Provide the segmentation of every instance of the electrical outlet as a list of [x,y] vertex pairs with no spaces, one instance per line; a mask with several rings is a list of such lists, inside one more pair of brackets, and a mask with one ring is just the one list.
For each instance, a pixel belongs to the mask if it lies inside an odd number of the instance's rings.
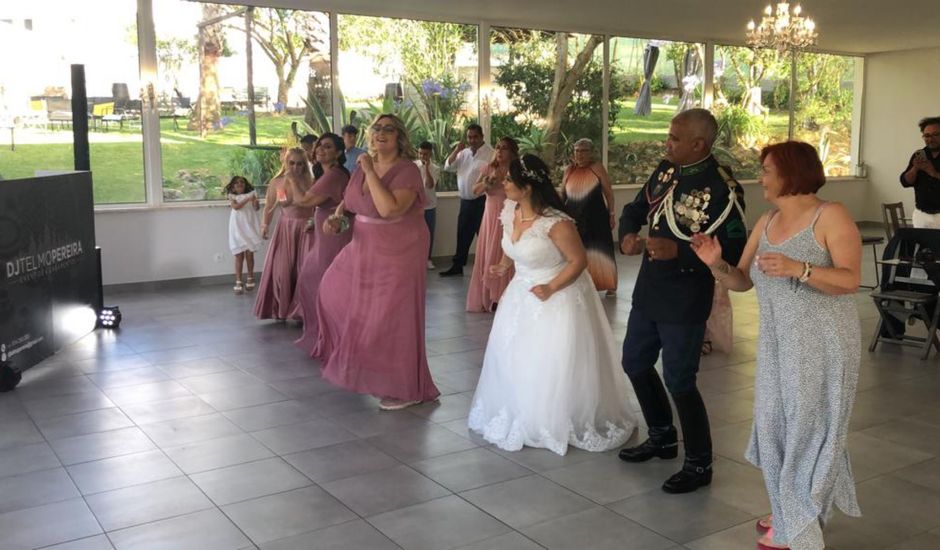
[[221,263],[223,259],[223,254],[221,253],[215,253],[213,257],[213,260],[217,263]]

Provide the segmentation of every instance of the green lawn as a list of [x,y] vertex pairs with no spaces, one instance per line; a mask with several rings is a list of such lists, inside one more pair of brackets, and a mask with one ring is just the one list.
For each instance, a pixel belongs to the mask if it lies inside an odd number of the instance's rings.
[[[145,198],[142,144],[139,140],[139,130],[126,129],[111,129],[107,132],[91,132],[90,152],[96,204],[144,202]],[[185,130],[186,120],[179,120],[180,129],[175,129],[172,119],[161,119],[161,138],[164,179],[172,181],[179,170],[204,170],[224,181],[230,177],[229,162],[232,151],[248,142],[248,129],[247,116],[231,116],[231,122],[219,132],[212,133],[204,140],[198,137],[198,132]],[[5,140],[0,146],[0,176],[7,179],[32,177],[35,170],[70,170],[74,164],[72,144],[18,144],[13,152]],[[303,117],[274,117],[265,115],[257,117],[257,141],[259,145],[269,145],[283,142],[289,133],[291,122]],[[127,136],[128,142],[93,143],[96,137],[113,137],[117,135]],[[70,131],[64,130],[61,134],[66,135]]]
[[666,140],[670,120],[675,114],[676,106],[659,103],[652,103],[652,113],[648,116],[639,116],[634,114],[635,102],[631,101],[625,103],[616,117],[616,121],[610,130],[613,144],[625,144],[639,141],[660,140]]
[[[677,102],[673,100],[671,104],[667,104],[656,102],[658,98],[654,98],[651,115],[645,117],[634,114],[635,101],[630,101],[624,103],[611,130],[613,144],[626,144],[639,141],[660,140],[666,140],[670,120],[676,113]],[[767,118],[767,127],[768,135],[778,140],[786,137],[788,133],[789,117],[787,111],[771,111]]]
[[[90,150],[96,203],[144,202],[144,191],[142,142],[136,142],[104,143],[91,143]],[[0,174],[3,178],[12,179],[32,177],[35,170],[71,170],[74,165],[73,148],[71,144],[18,144],[15,151],[11,151],[9,147],[0,147]]]

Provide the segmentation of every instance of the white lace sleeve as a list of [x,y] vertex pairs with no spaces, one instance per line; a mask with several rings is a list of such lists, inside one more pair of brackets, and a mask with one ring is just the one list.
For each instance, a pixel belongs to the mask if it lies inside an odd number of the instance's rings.
[[555,224],[561,221],[573,221],[573,218],[562,212],[554,209],[549,209],[536,221],[531,230],[534,230],[538,235],[547,237],[550,230]]
[[512,232],[513,222],[517,203],[509,199],[506,199],[502,210],[499,216],[500,222],[502,223],[504,232]]

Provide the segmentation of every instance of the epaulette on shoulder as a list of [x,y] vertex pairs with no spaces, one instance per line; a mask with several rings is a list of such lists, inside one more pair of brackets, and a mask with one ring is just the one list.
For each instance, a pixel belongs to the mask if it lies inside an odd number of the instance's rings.
[[719,164],[717,166],[719,173],[726,184],[731,190],[735,190],[740,185],[738,181],[733,177],[729,168],[723,165]]

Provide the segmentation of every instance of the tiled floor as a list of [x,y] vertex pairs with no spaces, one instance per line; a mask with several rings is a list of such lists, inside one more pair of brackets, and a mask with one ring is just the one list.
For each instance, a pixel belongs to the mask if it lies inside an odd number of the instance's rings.
[[[613,453],[595,454],[574,450],[562,458],[542,449],[502,453],[466,432],[465,419],[479,371],[492,317],[463,312],[466,281],[429,276],[427,347],[433,375],[444,394],[439,402],[396,413],[378,412],[376,400],[338,390],[318,378],[316,366],[292,345],[298,326],[256,321],[250,315],[252,296],[232,296],[229,285],[170,291],[108,295],[125,313],[121,332],[98,331],[27,373],[17,391],[0,395],[0,548],[123,549],[127,548],[270,549],[526,549],[530,548],[748,550],[755,548],[754,520],[769,510],[760,473],[741,458],[750,427],[757,313],[753,294],[734,295],[737,343],[731,356],[716,353],[702,361],[701,386],[712,417],[717,459],[714,485],[689,496],[665,495],[658,485],[680,465],[678,461],[625,465]],[[826,534],[831,549],[940,549],[940,360],[919,361],[914,350],[884,347],[872,355],[865,350],[850,443],[864,519],[852,520],[837,515]],[[618,299],[603,299],[616,334],[622,338],[637,262],[621,258],[621,287]],[[876,315],[866,292],[858,295],[866,345]]]

